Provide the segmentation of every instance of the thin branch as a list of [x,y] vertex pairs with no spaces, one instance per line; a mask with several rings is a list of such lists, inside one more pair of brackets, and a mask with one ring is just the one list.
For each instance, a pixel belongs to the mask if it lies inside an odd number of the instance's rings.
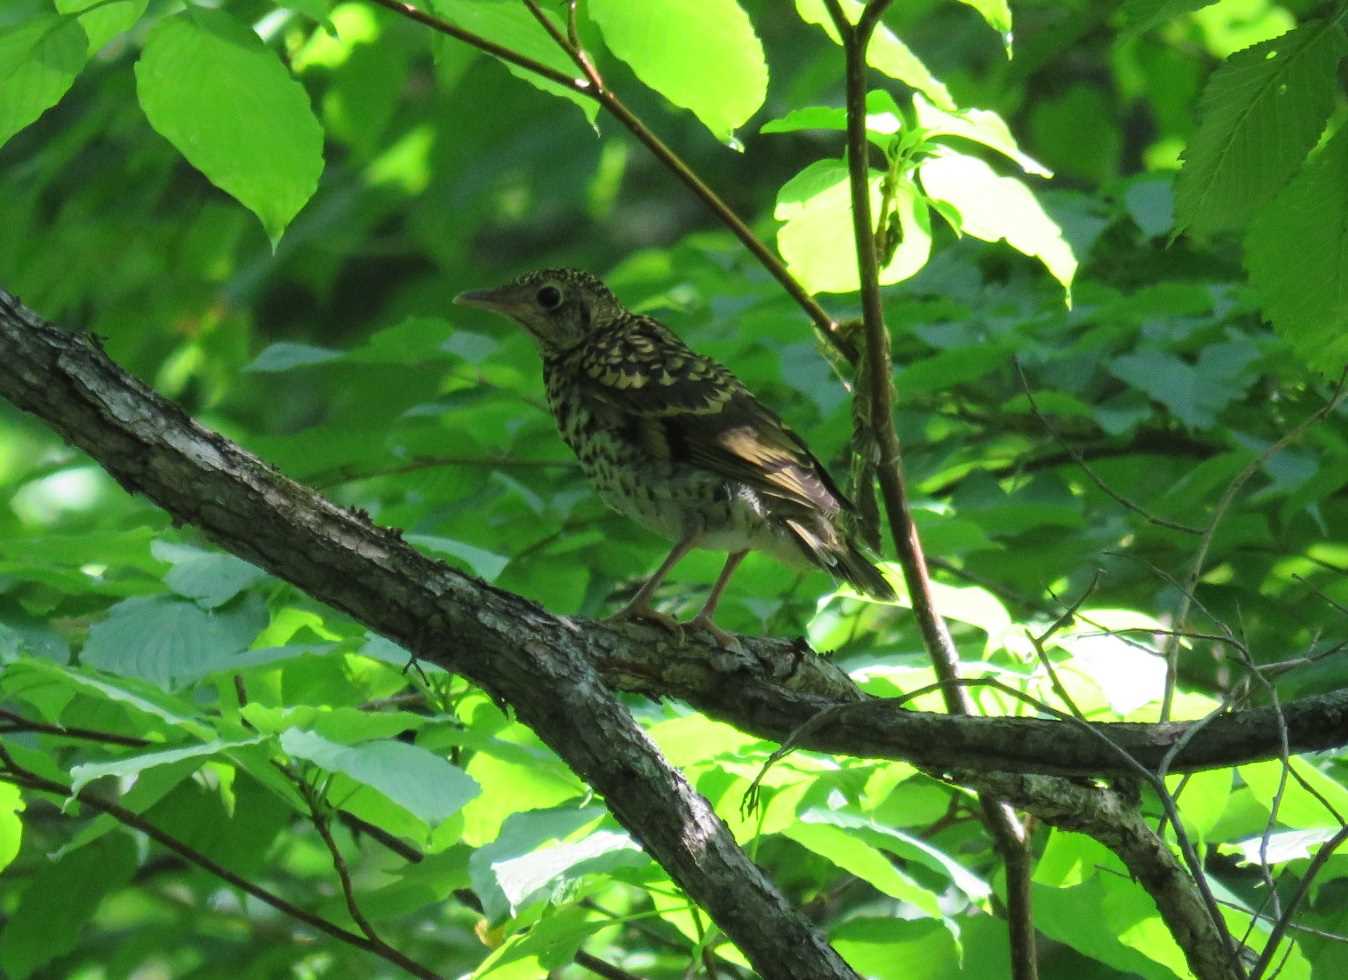
[[[73,794],[81,803],[112,817],[124,825],[139,831],[192,863],[286,915],[338,940],[366,951],[389,961],[415,976],[429,980],[438,980],[439,975],[417,963],[395,949],[344,929],[288,901],[263,887],[245,879],[131,811],[98,798],[90,792],[89,787],[83,787],[78,794]],[[4,767],[0,772],[0,780],[67,798],[72,796],[71,787],[47,779],[20,766],[1,744],[0,759]]]
[[478,35],[460,28],[400,0],[369,0],[377,4],[558,84],[576,94],[595,100],[634,136],[708,208],[740,241],[811,319],[823,338],[850,362],[856,362],[857,352],[842,334],[838,324],[791,274],[784,265],[720,196],[705,183],[679,155],[666,144],[605,85],[582,48],[576,47],[552,25],[548,32],[587,76],[577,79]]
[[287,767],[283,767],[282,771],[298,789],[309,808],[311,820],[329,853],[334,869],[338,876],[340,885],[348,912],[361,931],[371,942],[380,946],[386,946],[360,908],[355,893],[348,866],[331,832],[331,813],[320,793],[307,778]]
[[[1345,368],[1326,402],[1265,449],[1256,459],[1252,460],[1230,481],[1205,529],[1193,559],[1176,617],[1177,629],[1183,630],[1186,626],[1193,595],[1202,576],[1207,556],[1217,528],[1242,487],[1266,462],[1300,437],[1305,431],[1335,410],[1345,394],[1345,386],[1348,382],[1348,368]],[[1177,640],[1170,644],[1167,653],[1167,668],[1160,718],[1163,722],[1169,720],[1177,680],[1179,645]]]
[[146,739],[114,733],[69,726],[52,725],[30,720],[19,714],[0,708],[0,718],[9,719],[13,724],[2,730],[32,732],[65,738],[83,740],[135,748],[142,748],[155,744]]
[[1297,891],[1289,901],[1286,909],[1273,927],[1260,957],[1250,975],[1251,980],[1260,980],[1269,966],[1278,946],[1291,923],[1291,918],[1296,909],[1307,895],[1315,877],[1325,865],[1336,849],[1348,839],[1348,826],[1344,826],[1328,841],[1323,844],[1309,864],[1302,878]]
[[[891,348],[880,296],[878,256],[870,206],[869,139],[866,130],[866,53],[873,30],[891,0],[869,0],[855,27],[849,24],[838,0],[826,0],[826,5],[844,49],[846,77],[847,152],[853,225],[862,303],[865,343],[864,368],[869,397],[870,426],[878,449],[877,476],[915,618],[938,678],[946,682],[958,679],[959,655],[943,619],[935,608],[925,556],[907,498],[899,441],[893,418]],[[983,795],[979,801],[1006,868],[1011,958],[1015,980],[1032,980],[1038,975],[1030,884],[1031,861],[1025,829],[1010,807]],[[950,683],[941,689],[951,714],[973,714],[966,691]]]
[[1018,357],[1013,357],[1012,361],[1032,412],[1052,438],[1068,453],[1086,475],[1108,496],[1127,509],[1135,512],[1149,522],[1158,526],[1194,535],[1202,535],[1204,530],[1157,516],[1135,502],[1116,491],[1094,471],[1081,453],[1061,435],[1041,411],[1036,401],[1032,390]]

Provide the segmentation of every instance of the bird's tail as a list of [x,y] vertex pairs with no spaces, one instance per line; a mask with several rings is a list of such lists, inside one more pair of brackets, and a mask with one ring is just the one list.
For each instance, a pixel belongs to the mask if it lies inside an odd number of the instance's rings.
[[877,599],[891,601],[897,599],[897,592],[872,562],[853,542],[829,527],[831,533],[821,534],[798,521],[788,520],[786,524],[807,557],[834,576],[847,582],[859,591]]

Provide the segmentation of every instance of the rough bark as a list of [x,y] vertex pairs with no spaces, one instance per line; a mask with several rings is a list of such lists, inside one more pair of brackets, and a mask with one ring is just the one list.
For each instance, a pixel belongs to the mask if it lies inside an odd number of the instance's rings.
[[740,947],[763,976],[773,978],[853,978],[855,973],[745,855],[711,807],[662,756],[596,672],[581,641],[585,631],[512,594],[493,589],[415,551],[392,533],[302,487],[223,437],[195,423],[175,406],[115,366],[90,336],[69,334],[47,324],[0,290],[0,391],[18,406],[39,416],[95,459],[128,490],[146,495],[177,518],[200,528],[221,546],[298,586],[428,660],[460,673],[505,702],[599,793],[620,822]]
[[[51,327],[0,289],[0,394],[38,416],[103,465],[127,490],[144,494],[181,521],[195,524],[224,548],[265,568],[413,651],[467,677],[513,708],[570,766],[601,794],[617,817],[769,978],[856,976],[745,856],[711,808],[662,757],[611,692],[613,688],[678,698],[748,731],[828,752],[905,759],[1014,801],[1057,825],[1116,835],[1119,851],[1156,898],[1177,936],[1199,939],[1203,976],[1221,976],[1225,965],[1202,929],[1179,875],[1122,809],[1092,804],[1097,819],[1081,824],[1087,801],[1062,807],[1063,779],[1006,779],[995,773],[1077,775],[1134,774],[1119,750],[1153,770],[1190,725],[1080,724],[1048,719],[956,717],[917,712],[862,695],[840,670],[799,642],[745,637],[741,654],[715,650],[691,636],[679,647],[661,630],[634,625],[619,627],[552,615],[535,604],[430,560],[366,517],[337,507],[189,417],[110,361],[93,338]],[[1279,716],[1265,708],[1236,711],[1204,723],[1168,767],[1171,773],[1218,767],[1279,755]],[[1291,752],[1325,749],[1348,744],[1348,691],[1284,704],[1282,713]]]

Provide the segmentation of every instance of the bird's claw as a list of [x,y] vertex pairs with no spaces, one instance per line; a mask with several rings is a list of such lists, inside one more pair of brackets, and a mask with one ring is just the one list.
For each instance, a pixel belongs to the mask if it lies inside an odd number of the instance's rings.
[[735,635],[728,632],[715,625],[709,617],[700,614],[686,624],[687,628],[709,632],[723,648],[742,655],[745,652],[739,640]]
[[647,605],[642,606],[628,606],[603,620],[605,623],[614,624],[637,621],[653,623],[660,626],[674,635],[678,645],[682,646],[685,640],[684,625],[673,617],[658,611]]

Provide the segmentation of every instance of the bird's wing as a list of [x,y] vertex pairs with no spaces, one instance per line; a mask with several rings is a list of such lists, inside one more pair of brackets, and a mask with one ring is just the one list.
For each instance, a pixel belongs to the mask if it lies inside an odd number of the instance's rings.
[[593,335],[576,355],[578,372],[587,393],[630,419],[639,440],[653,456],[691,463],[749,485],[777,499],[831,516],[852,506],[802,440],[770,410],[757,401],[730,371],[712,359],[695,353],[656,321],[636,316],[618,327]]

